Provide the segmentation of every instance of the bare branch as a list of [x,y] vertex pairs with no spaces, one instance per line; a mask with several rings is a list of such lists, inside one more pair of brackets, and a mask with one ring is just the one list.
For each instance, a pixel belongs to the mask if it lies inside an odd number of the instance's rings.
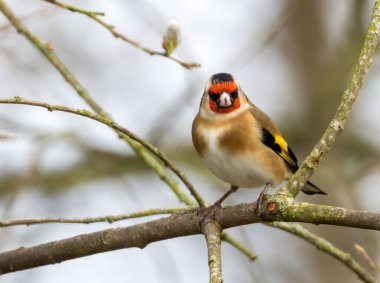
[[317,236],[306,229],[297,223],[274,222],[272,223],[268,223],[269,226],[275,227],[288,232],[301,238],[315,245],[319,249],[332,256],[344,264],[354,272],[358,275],[359,278],[365,282],[373,283],[378,281],[368,272],[353,258],[351,254],[344,252],[333,245],[324,239]]
[[[134,247],[144,248],[148,243],[161,240],[168,239],[167,236],[171,235],[173,236],[181,234],[184,236],[193,233],[200,233],[197,217],[195,217],[191,214],[181,214],[179,215],[129,227],[104,230],[104,231],[86,234],[29,248],[20,248],[16,250],[0,254],[0,274],[12,272],[40,266],[57,263],[67,260],[118,249]],[[189,231],[183,230],[184,226],[179,224],[175,219],[183,221],[187,221],[182,223],[189,227]],[[193,216],[192,222],[189,216]]]
[[[29,31],[29,30],[13,13],[4,1],[0,0],[0,9],[2,12],[19,32],[25,36],[33,45],[41,51],[41,52],[52,64],[75,90],[80,97],[98,114],[103,117],[112,121],[111,116],[102,109],[79,82],[70,71],[57,56],[50,44],[44,44],[39,38]],[[135,142],[128,136],[116,130],[117,134],[129,144],[134,151],[156,171],[159,176],[162,176],[165,171],[165,168],[155,161],[146,154],[145,149]],[[199,193],[197,192],[184,173],[177,170],[174,172],[184,183],[196,200],[200,206],[205,206],[205,203]],[[166,174],[165,178],[161,178],[172,188],[175,186],[175,182],[170,179]]]
[[[20,97],[13,97],[15,98],[0,99],[0,103],[9,104],[17,104],[35,106],[46,108],[49,111],[58,111],[72,113],[95,120],[106,125],[127,137],[137,142],[142,145],[157,157],[179,177],[194,195],[196,199],[201,206],[206,205],[200,195],[195,189],[186,176],[182,171],[178,169],[172,161],[156,147],[152,145],[137,135],[113,121],[109,116],[105,117],[95,114],[85,109],[77,109],[59,105],[54,105],[43,102],[27,100]],[[193,204],[192,203],[185,194],[183,194],[176,183],[169,178],[163,168],[149,156],[144,155],[144,160],[152,166],[163,181],[164,180],[176,194],[179,199],[189,205]],[[136,149],[140,150],[140,155],[142,149],[136,145]]]
[[379,272],[380,270],[379,266],[378,266],[374,260],[369,254],[364,247],[356,243],[355,243],[354,247],[358,254],[365,259],[368,264],[369,267],[374,271]]
[[244,254],[252,261],[256,260],[257,258],[257,254],[256,254],[249,249],[240,242],[235,239],[228,234],[224,232],[222,232],[221,235],[221,239],[226,242],[233,246]]
[[58,223],[86,224],[105,222],[112,223],[128,219],[158,215],[176,213],[190,212],[195,211],[198,207],[188,207],[186,208],[166,208],[162,209],[158,208],[154,209],[154,208],[136,212],[124,214],[103,216],[94,217],[78,218],[44,218],[24,219],[8,220],[4,220],[0,221],[0,227],[7,227],[21,225],[33,225],[37,224]]
[[[201,234],[200,221],[197,212],[186,212],[172,215],[168,217],[124,228],[110,229],[56,241],[29,248],[21,248],[0,254],[0,274],[6,273],[57,263],[68,260],[113,250],[134,247],[142,248],[151,243],[171,238]],[[380,214],[350,210],[337,207],[322,206],[324,210],[331,211],[330,219],[321,214],[318,206],[314,205],[314,209],[300,209],[311,205],[307,203],[294,203],[290,201],[289,205],[281,207],[284,216],[282,220],[280,214],[276,215],[279,221],[292,221],[353,227],[367,229],[380,230]],[[268,221],[268,219],[261,219],[255,214],[256,203],[242,204],[223,208],[217,211],[215,219],[223,229],[259,222],[263,220]],[[292,215],[291,211],[297,212]],[[289,218],[289,214],[294,216]]]
[[272,221],[300,222],[318,224],[324,224],[360,228],[365,229],[380,230],[380,214],[364,211],[358,211],[350,209],[323,205],[299,202],[294,202],[291,198],[287,198],[281,195],[269,196],[265,201],[263,211],[259,214],[263,220]]
[[[113,122],[112,117],[102,109],[90,95],[87,91],[58,57],[55,53],[51,44],[45,44],[36,36],[14,15],[12,11],[4,1],[0,0],[0,10],[8,19],[18,32],[26,37],[50,62],[60,73],[65,80],[70,84],[81,98],[100,116]],[[194,204],[180,189],[177,183],[169,177],[164,166],[159,162],[148,152],[144,146],[136,142],[127,135],[117,130],[115,130],[119,137],[126,141],[133,150],[139,156],[154,170],[161,180],[168,184],[168,185],[180,200],[188,205],[192,205]],[[206,206],[206,204],[200,195],[195,189],[187,177],[183,172],[176,170],[178,173],[174,172],[186,186],[197,202],[202,207]],[[183,64],[180,61],[172,57],[169,58]],[[109,26],[113,32],[114,31],[113,27]],[[170,167],[175,168],[174,163]],[[165,163],[166,167],[171,164]],[[169,57],[165,54],[161,56]]]
[[67,4],[53,0],[43,0],[45,1],[55,5],[61,8],[67,9],[68,10],[72,12],[75,12],[83,14],[89,16],[94,15],[102,16],[106,15],[102,12],[98,12],[90,11],[79,8],[72,5]]
[[145,47],[139,43],[131,39],[117,31],[114,26],[107,23],[98,16],[104,16],[104,13],[101,13],[84,10],[71,5],[66,4],[55,0],[43,0],[45,1],[63,8],[73,12],[77,12],[85,15],[92,19],[108,30],[115,38],[119,38],[124,41],[149,54],[150,55],[155,55],[165,57],[179,64],[185,68],[190,69],[196,68],[202,66],[198,63],[194,62],[185,62],[178,59],[163,51],[158,51]]
[[[97,113],[104,118],[109,120],[113,125],[114,123],[112,119],[92,98],[87,91],[61,61],[57,56],[50,44],[44,44],[38,37],[31,33],[25,25],[16,17],[3,0],[0,0],[0,9],[18,31],[22,34],[37,48],[41,51],[41,52],[61,74],[65,79],[74,89],[83,100]],[[139,156],[155,171],[162,181],[168,184],[168,185],[180,200],[188,205],[194,205],[193,201],[185,194],[181,190],[177,183],[167,174],[165,167],[161,164],[147,152],[145,147],[140,144],[135,142],[131,137],[115,129],[117,134],[128,143],[138,156]],[[183,182],[200,206],[206,206],[206,204],[200,195],[195,189],[185,174],[176,167],[170,160],[165,157],[164,165],[169,167],[179,177],[179,179]],[[152,148],[157,154],[160,150]],[[171,56],[171,59],[176,61],[181,62]]]
[[[39,9],[29,13],[23,16],[19,16],[22,21],[30,21],[31,19],[38,18],[42,18],[46,19],[57,9],[53,7],[49,7],[47,8]],[[5,24],[0,26],[0,32],[3,32],[8,30],[13,27],[13,25],[9,23]]]
[[220,225],[215,220],[211,219],[206,219],[202,224],[202,232],[205,236],[207,245],[208,254],[209,276],[209,283],[219,283],[223,282],[222,275],[222,268],[221,245],[221,236],[220,238],[221,230]]
[[[380,219],[378,214],[366,212],[362,212],[341,208],[293,202],[293,198],[287,198],[287,196],[295,197],[306,181],[332,146],[340,132],[341,132],[354,103],[368,71],[377,42],[380,25],[380,0],[376,0],[374,11],[372,19],[353,79],[343,96],[342,102],[334,118],[331,122],[323,137],[303,164],[294,178],[274,198],[268,198],[262,218],[255,216],[254,211],[255,205],[241,205],[221,210],[217,221],[223,229],[230,227],[256,222],[262,219],[307,222],[311,223],[337,225],[380,230]],[[200,233],[198,224],[199,218],[193,213],[174,214],[170,217],[121,229],[113,229],[85,235],[50,243],[27,249],[23,248],[5,253],[0,254],[0,273],[4,273],[58,262],[78,257],[115,249],[133,247],[143,247],[152,242],[170,238]],[[77,92],[105,121],[103,122],[116,130],[120,137],[127,141],[136,152],[154,168],[159,176],[167,177],[166,181],[170,184],[171,179],[159,172],[166,172],[163,166],[152,165],[154,159],[141,144],[137,144],[131,137],[114,127],[115,124],[110,116],[96,103],[55,54],[51,44],[44,44],[25,27],[13,14],[6,5],[4,1],[0,0],[0,8],[20,33],[24,34],[50,61]],[[188,187],[190,191],[201,206],[205,205],[196,191]],[[121,37],[112,32],[115,28],[103,22],[116,37]],[[219,270],[216,262],[209,265]],[[216,273],[221,275],[221,270]],[[247,211],[250,215],[244,215]],[[215,229],[214,225],[209,228]]]
[[372,59],[376,49],[380,28],[380,0],[377,0],[375,3],[371,21],[364,42],[353,76],[348,87],[343,94],[342,100],[335,115],[331,121],[322,137],[305,160],[300,167],[287,184],[277,193],[291,195],[295,197],[299,192],[323,159],[332,147],[339,135],[343,130],[349,115],[362,87],[364,81],[367,75],[369,69],[372,63]]

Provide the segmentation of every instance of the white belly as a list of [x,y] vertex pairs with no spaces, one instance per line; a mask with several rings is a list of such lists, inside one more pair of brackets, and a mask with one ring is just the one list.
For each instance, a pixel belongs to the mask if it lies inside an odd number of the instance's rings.
[[209,146],[203,157],[204,157],[204,161],[209,170],[219,178],[228,183],[240,187],[257,187],[269,183],[276,186],[276,180],[271,171],[261,164],[259,164],[260,160],[256,158],[254,152],[239,155],[239,156],[232,155],[228,152],[216,146],[217,135],[209,135]]

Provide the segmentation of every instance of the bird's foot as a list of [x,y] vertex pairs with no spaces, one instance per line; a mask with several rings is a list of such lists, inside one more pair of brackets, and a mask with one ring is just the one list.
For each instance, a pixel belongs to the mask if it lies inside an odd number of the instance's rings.
[[199,208],[198,213],[198,215],[200,219],[200,223],[202,223],[207,219],[213,218],[218,210],[222,208],[221,205],[221,203],[217,202],[214,203],[214,204],[208,207],[203,207]]
[[257,200],[256,199],[256,204],[255,211],[260,215],[261,213],[263,204],[266,197],[268,195],[267,192],[270,185],[271,184],[267,183],[264,188],[261,192]]
[[227,197],[238,189],[238,187],[233,185],[231,185],[230,189],[219,199],[212,205],[208,207],[201,207],[198,211],[198,215],[200,218],[200,222],[202,223],[207,219],[213,218],[215,215],[216,211],[217,211],[222,208],[221,204]]

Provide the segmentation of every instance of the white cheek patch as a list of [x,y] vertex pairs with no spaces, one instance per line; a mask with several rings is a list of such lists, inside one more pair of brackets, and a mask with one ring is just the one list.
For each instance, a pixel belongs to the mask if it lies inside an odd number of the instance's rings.
[[225,92],[224,92],[220,95],[219,102],[219,106],[223,107],[227,107],[232,105],[232,103],[231,98],[229,94]]

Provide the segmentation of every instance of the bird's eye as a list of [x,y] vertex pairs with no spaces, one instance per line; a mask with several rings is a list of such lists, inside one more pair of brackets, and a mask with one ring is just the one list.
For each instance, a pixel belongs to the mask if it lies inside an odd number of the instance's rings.
[[219,95],[209,92],[208,95],[209,93],[209,98],[214,101],[217,101],[219,99]]
[[231,97],[232,98],[234,99],[238,97],[238,90],[233,91],[230,95]]

